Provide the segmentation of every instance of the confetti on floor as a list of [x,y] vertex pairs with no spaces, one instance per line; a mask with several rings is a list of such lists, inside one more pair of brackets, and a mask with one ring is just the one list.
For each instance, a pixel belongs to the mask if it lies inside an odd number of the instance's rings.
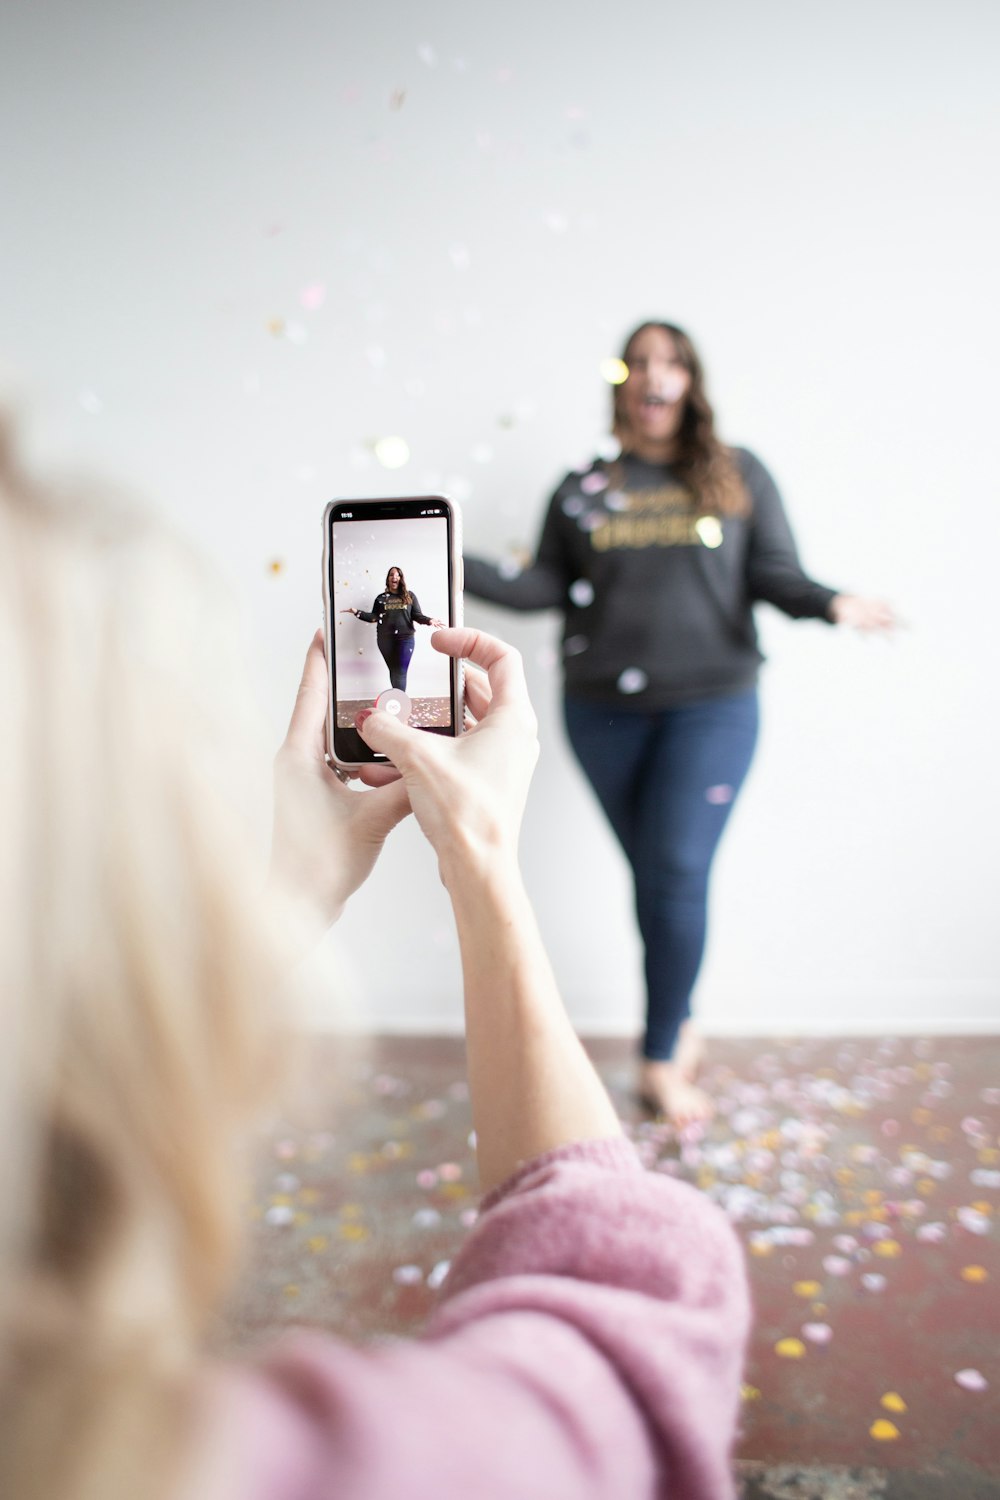
[[[982,1038],[877,1040],[712,1043],[704,1082],[717,1102],[718,1117],[703,1134],[678,1140],[671,1127],[645,1117],[634,1099],[632,1050],[628,1042],[592,1042],[591,1050],[646,1167],[693,1182],[729,1216],[746,1248],[756,1316],[744,1379],[739,1457],[745,1475],[796,1465],[842,1466],[845,1476],[888,1472],[962,1474],[952,1493],[970,1495],[969,1475],[985,1476],[982,1494],[1000,1493],[1000,1430],[992,1393],[1000,1374],[1000,1300],[991,1294],[1000,1270],[997,1225],[1000,1174],[1000,1041]],[[253,1246],[248,1282],[231,1310],[231,1343],[246,1348],[290,1322],[318,1325],[352,1340],[417,1332],[477,1211],[470,1110],[459,1039],[382,1038],[367,1046],[313,1038],[302,1097],[320,1102],[286,1117],[267,1138],[248,1217]],[[762,1484],[747,1495],[783,1494]]]

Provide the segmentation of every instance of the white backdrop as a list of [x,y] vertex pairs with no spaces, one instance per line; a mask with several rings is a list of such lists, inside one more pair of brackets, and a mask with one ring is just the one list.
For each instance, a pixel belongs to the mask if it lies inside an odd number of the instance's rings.
[[[700,1012],[714,1031],[993,1028],[999,1007],[995,853],[1000,752],[995,625],[998,487],[993,435],[996,408],[1000,10],[989,0],[852,0],[804,5],[796,0],[510,4],[191,0],[156,7],[111,0],[6,0],[0,15],[0,326],[4,394],[28,414],[36,451],[120,477],[179,519],[219,559],[244,598],[275,736],[282,732],[306,645],[318,620],[321,507],[331,495],[447,489],[463,503],[468,548],[494,555],[532,542],[548,490],[606,431],[609,398],[597,367],[638,320],[664,316],[688,327],[702,350],[723,435],[756,450],[780,480],[808,567],[834,586],[885,593],[909,623],[892,645],[760,613],[767,652],[761,751],[719,859]],[[561,736],[553,618],[510,617],[468,601],[469,619],[508,634],[524,650],[545,746],[522,842],[530,887],[574,1016],[586,1030],[635,1030],[642,999],[626,872]],[[386,917],[396,877],[377,874],[331,941],[359,1018],[376,1026],[453,1027],[459,1020],[458,964],[432,856],[405,827],[396,852],[415,869],[407,904]],[[373,444],[388,435],[404,438],[410,460],[394,473],[380,467]]]

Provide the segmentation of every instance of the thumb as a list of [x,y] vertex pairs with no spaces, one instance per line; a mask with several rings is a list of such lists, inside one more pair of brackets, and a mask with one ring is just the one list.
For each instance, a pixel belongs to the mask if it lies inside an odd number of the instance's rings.
[[369,710],[357,715],[356,724],[359,732],[367,745],[379,753],[387,755],[398,770],[403,771],[410,764],[413,740],[417,738],[418,732],[400,724],[398,720],[383,710]]

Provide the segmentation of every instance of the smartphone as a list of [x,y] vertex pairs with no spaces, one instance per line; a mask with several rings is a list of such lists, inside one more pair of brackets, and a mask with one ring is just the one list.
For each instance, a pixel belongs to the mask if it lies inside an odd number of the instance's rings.
[[384,710],[429,733],[456,737],[464,727],[462,663],[434,650],[429,640],[435,626],[462,624],[461,519],[456,503],[440,495],[378,499],[337,499],[326,505],[323,518],[323,592],[326,653],[330,684],[327,736],[327,758],[345,768],[389,760],[367,746],[355,726],[356,714],[367,707]]

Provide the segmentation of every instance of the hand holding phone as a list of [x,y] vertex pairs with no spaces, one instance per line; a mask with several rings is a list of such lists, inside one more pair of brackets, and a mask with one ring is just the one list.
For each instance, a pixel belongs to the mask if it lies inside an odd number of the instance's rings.
[[362,710],[377,708],[432,734],[454,737],[464,729],[462,664],[432,651],[426,631],[462,624],[460,516],[456,504],[440,496],[332,501],[324,511],[323,587],[326,655],[330,681],[327,752],[333,764],[346,768],[388,763],[388,757],[367,745],[358,732],[355,721]]

